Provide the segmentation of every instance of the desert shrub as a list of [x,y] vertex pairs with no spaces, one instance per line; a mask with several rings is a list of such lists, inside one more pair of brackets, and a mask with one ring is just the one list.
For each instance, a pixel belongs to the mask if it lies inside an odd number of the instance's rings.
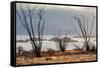
[[90,51],[91,52],[97,53],[96,52],[96,47],[93,45]]
[[46,50],[48,51],[47,52],[49,56],[52,56],[55,52],[56,51],[51,48],[50,48]]
[[29,51],[23,51],[22,55],[25,57],[28,57],[30,55]]
[[19,46],[17,47],[17,51],[16,51],[19,57],[20,56],[21,56],[24,50],[23,47]]
[[80,48],[79,46],[73,43],[73,44],[75,47],[74,51],[75,50],[77,50],[82,51],[83,49],[83,47]]
[[46,60],[49,61],[47,60],[52,60],[52,58],[51,57],[48,57],[44,59]]

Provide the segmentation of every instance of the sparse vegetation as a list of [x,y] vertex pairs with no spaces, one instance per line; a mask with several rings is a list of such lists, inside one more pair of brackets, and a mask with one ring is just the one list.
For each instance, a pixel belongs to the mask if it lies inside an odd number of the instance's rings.
[[21,46],[17,47],[16,50],[17,56],[21,56],[24,50]]
[[[38,40],[37,42],[35,37],[36,37],[35,33],[36,35],[35,30],[33,24],[32,24],[34,20],[33,16],[34,14],[34,12],[37,7],[32,8],[32,10],[28,5],[27,7],[27,11],[28,13],[25,12],[26,10],[23,9],[21,5],[20,8],[20,9],[22,13],[22,16],[18,11],[16,12],[20,20],[22,25],[26,30],[28,34],[30,41],[31,39],[31,43],[33,50],[33,51],[35,55],[35,56],[40,57],[41,55],[42,42],[43,38],[43,34],[45,21],[43,17],[43,16],[45,12],[44,13],[44,8],[40,8],[38,11],[37,16],[38,14],[38,17],[39,21],[38,19],[37,32],[36,30],[38,37],[37,36]],[[29,19],[29,20],[28,21],[28,19]]]
[[[73,62],[90,61],[96,61],[96,52],[97,50],[95,45],[91,43],[96,42],[96,36],[92,34],[96,34],[92,32],[94,24],[95,16],[93,16],[93,20],[89,23],[91,23],[91,25],[88,24],[89,19],[86,19],[84,15],[78,16],[74,16],[72,22],[73,27],[70,31],[70,26],[65,26],[69,28],[68,32],[66,29],[68,28],[62,28],[63,26],[61,26],[61,29],[58,25],[59,29],[54,30],[52,34],[53,36],[52,38],[48,39],[50,40],[44,38],[44,29],[46,29],[45,27],[45,23],[49,21],[47,21],[48,16],[45,17],[43,16],[48,14],[48,10],[47,12],[45,12],[45,8],[43,6],[39,7],[39,6],[40,5],[36,6],[35,5],[31,7],[28,5],[25,7],[20,6],[18,10],[20,10],[20,12],[16,10],[16,14],[18,17],[18,21],[19,19],[22,25],[26,31],[28,35],[29,38],[28,39],[24,39],[16,40],[17,45],[19,45],[17,48],[16,46],[16,64],[18,65],[35,64],[39,64],[56,63]],[[26,47],[27,45],[26,49],[30,44],[31,48],[30,50],[26,50],[22,47],[20,45],[24,45],[22,44],[24,43]],[[74,29],[75,33],[72,36],[71,32],[72,33],[73,28]],[[50,44],[53,44],[55,46],[55,50]],[[42,48],[44,44],[45,48]],[[53,27],[57,27],[56,26],[55,24]],[[60,29],[63,30],[61,33]],[[64,25],[65,25],[66,22],[64,22]],[[53,34],[53,33],[57,33],[54,35]],[[35,19],[34,17],[36,17],[36,21]],[[45,31],[49,31],[48,29]],[[63,21],[60,22],[63,23]],[[56,31],[59,30],[58,32]],[[92,40],[90,39],[93,38]],[[48,43],[49,41],[49,44],[47,44]],[[47,20],[45,20],[46,18]],[[51,18],[50,20],[52,20]],[[35,22],[35,26],[34,24]],[[77,36],[76,34],[77,32]],[[47,35],[49,35],[48,33]],[[81,38],[81,42],[80,40]],[[43,43],[47,43],[45,44]],[[82,48],[81,46],[82,44]],[[60,20],[60,17],[59,18]],[[58,21],[57,22],[58,24]],[[26,44],[27,43],[29,44]],[[77,44],[74,44],[75,43]],[[52,47],[49,47],[50,46]]]
[[[54,40],[56,43],[59,50],[63,52],[65,51],[68,44],[70,40],[71,39],[67,37],[68,33],[64,34],[66,35],[60,33],[62,32],[60,31],[56,34],[56,38]],[[64,35],[64,37],[61,36]]]
[[[93,45],[91,42],[92,33],[93,27],[94,23],[93,25],[95,17],[96,16],[93,16],[93,20],[91,21],[91,25],[88,25],[88,18],[87,21],[84,15],[80,15],[82,16],[74,16],[73,18],[77,24],[80,30],[80,32],[78,32],[78,30],[76,28],[74,23],[72,22],[74,28],[78,35],[82,38],[83,44],[85,48],[85,49],[88,53],[89,50],[90,52],[91,50],[90,46],[94,46]],[[89,29],[89,27],[90,27],[90,28]]]
[[51,48],[50,48],[46,50],[48,51],[46,52],[50,55],[48,56],[52,56],[55,52],[56,51]]

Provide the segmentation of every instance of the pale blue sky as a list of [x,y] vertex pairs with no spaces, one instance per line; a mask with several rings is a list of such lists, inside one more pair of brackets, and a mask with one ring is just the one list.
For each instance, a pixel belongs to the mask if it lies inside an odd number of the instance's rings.
[[[17,10],[21,15],[22,18],[22,14],[20,10],[20,4],[25,11],[27,14],[27,11],[26,6],[30,6],[28,7],[32,8],[36,6],[37,6],[37,10],[36,8],[33,18],[34,21],[33,22],[34,28],[36,32],[37,28],[38,18],[36,14],[37,13],[39,8],[44,7],[45,13],[43,17],[44,17],[45,21],[45,26],[44,35],[51,35],[57,33],[57,31],[62,30],[60,31],[65,32],[69,31],[73,33],[74,34],[76,34],[72,24],[71,21],[75,22],[73,23],[76,24],[76,23],[72,17],[78,15],[83,15],[87,18],[86,19],[90,20],[88,22],[89,26],[90,25],[91,25],[91,23],[94,15],[95,17],[96,15],[96,8],[94,7],[82,7],[78,6],[80,7],[74,6],[68,6],[52,5],[46,5],[40,4],[42,5],[36,4],[35,5],[33,4],[17,3],[16,6],[17,6]],[[17,35],[27,35],[27,32],[26,31],[21,24],[20,20],[19,19],[17,15],[16,20],[16,31]],[[96,32],[96,18],[94,21],[93,34],[97,33]],[[78,30],[79,32],[79,29],[77,25],[76,26],[76,27]],[[91,28],[89,27],[91,26],[88,27]]]

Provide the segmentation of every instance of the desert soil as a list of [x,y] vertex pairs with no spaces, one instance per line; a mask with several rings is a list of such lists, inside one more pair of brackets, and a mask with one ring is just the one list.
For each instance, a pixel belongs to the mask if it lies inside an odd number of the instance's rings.
[[77,62],[90,61],[95,61],[96,59],[96,54],[94,53],[89,53],[85,54],[68,54],[70,55],[66,54],[68,55],[54,56],[48,56],[50,57],[46,56],[43,56],[38,58],[36,57],[26,57],[24,56],[16,57],[16,65],[22,65],[35,64],[44,64],[55,63],[59,63],[72,62]]

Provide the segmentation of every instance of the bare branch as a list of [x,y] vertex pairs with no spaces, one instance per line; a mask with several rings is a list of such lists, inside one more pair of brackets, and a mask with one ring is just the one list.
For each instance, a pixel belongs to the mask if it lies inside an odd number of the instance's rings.
[[[88,29],[88,21],[89,20],[85,21],[85,17],[82,15],[84,18],[83,19],[83,23],[82,25],[82,21],[80,17],[78,16],[74,16],[74,18],[79,27],[80,30],[83,38],[83,40],[84,38],[83,43],[86,48],[86,51],[89,51],[90,49],[89,44],[90,46],[90,40],[92,32],[94,19],[96,17],[93,17],[92,23],[90,29],[90,33],[87,32],[89,32]],[[84,22],[87,22],[87,26],[86,28],[86,23]],[[88,35],[89,34],[91,35]]]
[[[33,24],[32,23],[33,23],[33,20],[35,20],[33,19],[33,14],[35,9],[36,9],[36,7],[32,9],[29,8],[29,6],[27,6],[28,14],[26,14],[26,12],[25,12],[26,10],[23,9],[22,7],[20,7],[22,14],[23,18],[21,18],[21,15],[18,13],[18,11],[16,12],[23,26],[24,26],[24,28],[25,28],[28,34],[31,41],[31,45],[32,45],[33,50],[36,57],[40,57],[41,47],[42,47],[43,31],[44,31],[44,24],[45,24],[45,20],[43,19],[44,9],[40,9],[38,15],[39,16],[39,22],[38,22],[38,30],[37,30],[37,34],[38,34],[38,40],[36,40],[36,35],[35,35],[36,33],[35,33],[35,29],[33,28]],[[40,42],[37,44],[37,41]],[[27,19],[29,19],[29,21]],[[42,23],[42,22],[44,22]],[[42,25],[41,25],[42,24]]]

